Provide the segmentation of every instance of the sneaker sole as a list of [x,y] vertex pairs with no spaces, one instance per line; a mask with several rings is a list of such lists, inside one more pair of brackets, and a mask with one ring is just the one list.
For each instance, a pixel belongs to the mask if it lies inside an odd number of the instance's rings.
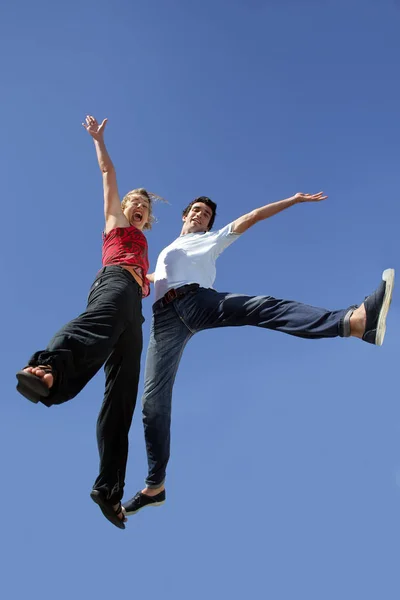
[[376,338],[375,344],[379,346],[383,344],[384,339],[386,330],[386,320],[392,299],[393,290],[394,286],[394,279],[395,273],[394,269],[387,269],[382,273],[382,278],[386,283],[385,292],[381,310],[379,316],[377,325]]
[[146,505],[139,508],[134,511],[127,511],[125,507],[123,507],[125,512],[126,516],[131,516],[138,513],[141,510],[148,507],[156,507],[165,504],[165,499],[164,501],[152,503]]

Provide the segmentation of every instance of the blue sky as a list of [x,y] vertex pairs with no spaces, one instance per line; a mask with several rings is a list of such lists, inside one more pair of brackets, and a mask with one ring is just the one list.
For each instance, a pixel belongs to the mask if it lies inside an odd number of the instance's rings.
[[[384,347],[377,348],[352,340],[305,341],[249,327],[200,333],[185,350],[174,393],[173,440],[166,505],[132,516],[124,533],[111,526],[88,497],[97,469],[95,423],[104,388],[101,372],[73,402],[52,409],[31,405],[15,392],[15,373],[63,324],[83,311],[88,290],[101,262],[102,190],[92,142],[80,124],[87,113],[109,120],[105,137],[117,170],[120,193],[142,185],[168,199],[170,204],[155,207],[159,222],[148,235],[152,267],[159,251],[179,234],[181,209],[194,197],[207,194],[218,203],[217,228],[257,206],[297,193],[324,190],[330,197],[324,204],[297,206],[247,232],[218,259],[218,290],[285,297],[337,309],[360,301],[378,285],[383,268],[398,267],[400,90],[398,74],[400,3],[393,0],[248,0],[68,2],[16,0],[1,7],[2,142],[0,148],[3,205],[1,310],[3,315],[0,444],[2,484],[1,593],[8,600],[36,597],[50,599],[163,596],[166,600],[263,597],[275,600],[398,599],[400,546],[400,409],[398,400],[399,302],[394,296]],[[132,428],[126,491],[130,497],[142,486],[146,464],[139,409]],[[144,334],[147,341],[152,303],[144,300]]]

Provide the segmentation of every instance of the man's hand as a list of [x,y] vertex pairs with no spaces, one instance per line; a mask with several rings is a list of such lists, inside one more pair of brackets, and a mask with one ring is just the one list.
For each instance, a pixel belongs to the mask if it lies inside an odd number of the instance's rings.
[[323,191],[318,193],[319,194],[310,194],[298,193],[293,196],[293,200],[297,203],[308,202],[318,202],[327,199],[328,196],[324,195]]
[[99,125],[97,121],[93,116],[87,115],[86,119],[86,123],[82,123],[87,132],[91,135],[94,140],[99,141],[103,141],[104,132],[107,121],[105,118],[102,123]]

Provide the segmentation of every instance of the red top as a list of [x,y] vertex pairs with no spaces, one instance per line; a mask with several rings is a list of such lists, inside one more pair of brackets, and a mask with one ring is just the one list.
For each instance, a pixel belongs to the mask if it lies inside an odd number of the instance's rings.
[[150,291],[147,275],[149,267],[147,241],[145,236],[139,229],[134,226],[116,227],[106,234],[103,231],[102,262],[103,266],[118,265],[127,265],[133,268],[143,282],[142,291],[142,296],[145,297],[149,295]]

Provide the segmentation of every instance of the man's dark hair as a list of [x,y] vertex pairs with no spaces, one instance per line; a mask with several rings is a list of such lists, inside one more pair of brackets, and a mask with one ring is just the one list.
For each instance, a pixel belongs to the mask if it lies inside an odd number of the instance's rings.
[[183,211],[182,216],[187,216],[191,208],[195,203],[200,202],[205,204],[209,207],[210,207],[212,211],[212,215],[208,226],[208,231],[211,230],[215,220],[217,204],[214,202],[209,198],[204,196],[201,196],[194,199]]

